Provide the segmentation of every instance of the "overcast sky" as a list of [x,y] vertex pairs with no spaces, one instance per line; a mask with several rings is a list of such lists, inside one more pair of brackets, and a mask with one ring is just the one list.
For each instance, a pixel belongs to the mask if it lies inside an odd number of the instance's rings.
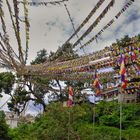
[[[52,51],[56,51],[58,47],[62,45],[66,41],[70,35],[74,32],[70,21],[65,8],[63,4],[55,6],[56,5],[48,5],[47,7],[43,6],[28,6],[29,10],[30,33],[29,54],[28,60],[28,64],[35,58],[36,52],[44,48],[49,52]],[[88,53],[94,51],[99,50],[109,45],[117,39],[121,38],[125,35],[134,36],[140,33],[140,25],[139,27],[140,21],[140,0],[136,0],[131,6],[119,19],[115,21],[115,23],[104,32],[101,37],[98,41],[98,43],[95,41],[85,48],[87,54]],[[68,2],[64,2],[66,3],[76,28],[77,28],[93,8],[98,0],[69,0]],[[121,9],[128,0],[115,0],[115,4],[108,12],[108,13],[93,31],[84,39],[82,43],[84,43],[100,31],[102,27],[110,21]],[[7,29],[10,36],[10,41],[15,51],[18,52],[18,49],[11,23],[9,19],[9,14],[6,7],[4,9],[6,22],[7,24]],[[107,5],[111,0],[106,0],[86,25],[82,29],[78,34],[79,36],[86,31],[87,27],[88,28]],[[25,38],[24,25],[25,24],[21,23],[21,32],[23,47],[25,50]],[[20,6],[20,17],[23,18],[23,8],[21,3]],[[32,0],[32,1],[39,2],[43,1],[47,2],[47,0]],[[75,37],[71,41],[72,44],[78,39]]]
[[[28,6],[29,10],[30,32],[29,55],[28,59],[28,63],[35,58],[36,52],[43,48],[45,48],[48,52],[57,50],[58,46],[61,46],[72,33],[74,32],[70,21],[65,8],[63,4],[59,5],[48,5],[47,7],[43,6]],[[101,37],[98,41],[98,43],[95,41],[85,48],[87,53],[104,48],[106,46],[111,44],[111,43],[127,34],[131,36],[137,35],[140,31],[140,25],[139,27],[140,19],[140,0],[136,0],[132,5],[119,19],[115,21],[115,23],[104,32]],[[93,8],[98,0],[69,0],[68,2],[64,2],[66,3],[76,28],[77,28]],[[121,9],[128,0],[115,0],[114,6],[110,9],[108,13],[98,25],[82,42],[83,44],[92,37],[100,31],[102,27],[110,21]],[[103,4],[97,11],[94,15],[78,34],[80,37],[84,31],[88,28],[107,5],[111,0],[106,0]],[[9,20],[9,15],[5,6],[5,16],[6,18],[8,31],[10,35],[10,40],[12,45],[15,50],[18,50],[17,47],[11,23]],[[24,25],[21,22],[21,32],[23,47],[25,49]],[[20,16],[22,19],[23,15],[22,4],[20,4]],[[48,0],[31,0],[35,2],[47,1]],[[77,39],[75,36],[71,41],[73,44]]]

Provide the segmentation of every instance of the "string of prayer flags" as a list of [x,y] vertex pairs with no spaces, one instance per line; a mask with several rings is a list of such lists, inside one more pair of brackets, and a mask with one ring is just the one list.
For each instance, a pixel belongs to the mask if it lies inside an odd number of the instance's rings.
[[82,40],[95,28],[102,19],[103,18],[104,18],[107,13],[114,4],[115,2],[115,0],[111,0],[109,4],[107,6],[102,12],[96,19],[93,23],[86,31],[73,45],[73,46],[77,46],[79,44],[80,40]]
[[[57,79],[66,81],[71,80],[78,81],[82,80],[84,81],[88,79],[91,80],[94,76],[95,75],[91,74],[94,70],[95,65],[98,70],[98,75],[100,78],[100,81],[102,81],[101,79],[105,79],[107,76],[111,75],[111,76],[113,80],[113,74],[114,76],[118,74],[119,74],[120,64],[120,58],[118,55],[123,52],[123,57],[125,61],[127,77],[129,78],[129,80],[133,78],[139,78],[140,74],[139,69],[139,61],[140,61],[138,49],[139,49],[140,45],[136,45],[140,41],[137,41],[133,38],[132,37],[128,43],[127,42],[128,45],[121,48],[116,44],[106,48],[100,51],[95,52],[92,54],[87,55],[89,56],[84,56],[79,58],[67,61],[59,62],[53,62],[36,65],[28,66],[29,67],[26,66],[27,69],[23,69],[23,73],[22,71],[21,74],[34,76],[32,75],[42,75],[46,76],[50,79]],[[136,60],[132,63],[131,58],[130,52],[132,51],[136,53]],[[89,58],[90,56],[90,60],[89,62]],[[90,66],[90,70],[89,72],[89,68]],[[111,71],[108,69],[112,69]],[[120,78],[120,76],[117,77]],[[130,45],[131,42],[131,47]]]
[[[15,65],[15,68],[17,64],[15,63],[18,63],[17,60],[19,61],[18,57],[12,47],[10,46],[9,41],[9,37],[6,30],[6,27],[4,19],[4,13],[2,7],[2,1],[0,1],[0,7],[1,5],[0,9],[0,13],[1,11],[0,17],[2,25],[3,35],[0,33],[0,39],[1,37],[0,46],[1,46],[0,53],[1,53],[0,55],[1,55],[0,59],[1,63],[1,66],[4,66],[8,68],[13,69]],[[8,54],[7,52],[8,49]]]
[[20,29],[19,22],[19,17],[18,19],[19,15],[19,10],[18,6],[17,2],[18,4],[17,0],[13,0],[14,8],[14,13],[15,15],[14,14],[15,18],[16,23],[15,21],[16,25],[15,23],[16,27],[17,33],[20,38],[20,31],[19,33]]
[[2,26],[2,28],[5,35],[6,33],[6,27],[3,17],[4,17],[4,13],[2,8],[3,4],[2,6],[2,1],[0,1],[0,15]]
[[[109,52],[107,52],[103,50],[88,56],[79,58],[73,60],[61,62],[56,63],[52,64],[44,65],[45,66],[39,65],[31,66],[32,71],[34,69],[35,69],[34,71],[42,73],[42,70],[44,73],[53,74],[63,74],[61,73],[69,74],[77,72],[89,72],[89,66],[91,71],[95,70],[94,69],[94,67],[95,65],[97,69],[98,67],[98,70],[110,68],[110,67],[115,68],[115,70],[119,69],[120,65],[120,57],[115,55],[114,52],[116,52],[117,49],[115,45],[114,47],[114,51],[110,46],[110,50],[113,50]],[[127,52],[123,54],[124,60],[125,58],[125,63],[127,66],[131,66],[132,64],[131,57],[129,53],[130,52]],[[134,65],[136,70],[137,70],[139,65],[138,64],[139,53],[138,54],[137,52],[136,57],[137,58],[134,63],[133,61],[133,65]],[[139,48],[134,48],[133,51],[137,50]],[[103,55],[101,54],[105,54],[106,53],[110,56]],[[120,54],[120,50],[119,52],[116,54]],[[89,56],[90,58],[90,63],[89,60]],[[129,45],[128,47],[130,48]],[[121,49],[122,50],[125,48]],[[130,70],[133,71],[135,70]]]
[[[67,0],[57,0],[59,1],[55,1],[41,2],[28,2],[26,3],[30,6],[48,6],[48,4],[55,5],[59,5],[64,2],[69,1]],[[24,2],[20,1],[17,3],[25,3],[25,0]]]
[[[86,46],[93,42],[95,40],[107,29],[109,28],[107,27],[110,27],[123,13],[131,6],[134,1],[135,0],[129,0],[129,2],[127,2],[123,8],[115,15],[115,18],[111,19],[99,32],[88,41],[79,48],[81,49]],[[75,45],[77,45],[76,42]]]
[[98,9],[99,9],[101,5],[102,5],[105,0],[99,0],[95,6],[91,11],[87,17],[85,19],[75,31],[64,44],[68,43],[81,29],[89,20],[97,10]]
[[25,26],[26,40],[26,44],[25,57],[24,61],[25,65],[28,57],[28,55],[29,45],[28,47],[29,43],[29,28],[30,24],[29,26],[28,14],[28,10],[26,6],[27,4],[27,0],[24,0],[24,8],[25,22]]
[[[20,33],[19,26],[17,25],[18,23],[18,18],[19,20],[18,14],[15,13],[16,23],[14,22],[12,9],[10,4],[8,0],[6,0],[6,2],[10,16],[12,23],[12,24],[15,34],[18,45],[19,55],[20,62],[24,65],[23,51],[22,50],[21,41],[19,31]],[[18,12],[18,9],[16,3],[17,5],[17,1],[13,0],[15,1],[14,6],[14,11],[17,12]]]
[[[66,4],[64,4],[66,10],[71,23],[74,31],[75,33],[76,31],[73,20],[71,17],[70,13]],[[78,34],[77,33],[76,36],[78,40],[79,38]],[[81,41],[80,44],[82,47]]]

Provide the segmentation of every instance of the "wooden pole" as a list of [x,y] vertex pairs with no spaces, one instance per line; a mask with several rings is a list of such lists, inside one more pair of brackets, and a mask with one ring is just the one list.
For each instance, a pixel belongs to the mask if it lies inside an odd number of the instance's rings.
[[92,140],[94,140],[95,134],[95,129],[94,131],[95,123],[95,94],[94,96],[94,100],[93,113],[93,131]]
[[70,107],[68,110],[69,114],[69,118],[68,127],[68,140],[70,140]]
[[120,140],[122,140],[122,90],[120,86]]

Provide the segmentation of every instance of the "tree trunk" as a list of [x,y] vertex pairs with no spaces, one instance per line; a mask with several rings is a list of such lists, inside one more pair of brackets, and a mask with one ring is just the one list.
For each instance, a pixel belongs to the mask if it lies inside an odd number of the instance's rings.
[[64,102],[63,101],[63,97],[62,88],[59,82],[59,80],[56,80],[57,83],[59,87],[60,91],[60,95],[59,98],[60,96],[60,101]]

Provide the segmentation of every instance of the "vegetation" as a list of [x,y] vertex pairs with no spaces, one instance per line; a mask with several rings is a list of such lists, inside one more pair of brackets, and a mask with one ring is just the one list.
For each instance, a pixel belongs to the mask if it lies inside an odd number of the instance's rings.
[[[26,79],[23,79],[23,77],[19,77],[18,76],[13,74],[13,73],[6,72],[4,73],[0,73],[0,93],[4,92],[5,93],[11,96],[11,100],[8,102],[8,106],[11,112],[12,111],[16,112],[19,114],[24,110],[26,105],[29,101],[33,101],[35,106],[36,105],[41,104],[45,112],[46,107],[45,96],[45,95],[51,91],[52,91],[53,94],[49,97],[51,98],[58,97],[56,98],[62,101],[64,100],[65,96],[62,90],[62,88],[59,80],[48,80],[47,77],[39,76],[28,77],[24,77]],[[39,64],[46,62],[57,61],[61,61],[73,59],[78,57],[78,56],[73,50],[73,48],[71,44],[66,44],[65,46],[61,47],[60,46],[56,52],[51,52],[49,55],[45,49],[38,51],[37,54],[36,59],[31,62],[32,65]],[[56,91],[53,87],[57,84],[59,88],[59,92],[58,90]],[[16,89],[13,88],[15,83],[16,85],[17,83]],[[0,96],[1,97],[2,97],[1,93]]]
[[[11,129],[9,133],[12,139],[13,140],[31,140],[29,139],[36,140],[67,140],[68,138],[68,128],[69,130],[69,134],[70,140],[88,140],[92,139],[93,135],[93,105],[89,103],[84,103],[80,105],[76,104],[73,108],[70,109],[70,125],[69,122],[69,109],[65,107],[63,107],[62,103],[58,102],[56,103],[51,103],[51,104],[47,106],[47,110],[44,114],[40,115],[36,118],[35,122],[31,124],[23,124],[18,127],[19,128]],[[119,121],[120,123],[119,114],[119,104],[116,102],[102,102],[95,106],[96,115],[95,119],[94,132],[94,138],[97,140],[118,140],[120,132],[119,131]],[[139,140],[140,138],[140,105],[138,104],[123,104],[122,131],[122,139],[125,140]]]
[[5,115],[3,111],[0,111],[0,140],[10,140],[10,138],[8,134],[9,129],[7,124],[6,123],[5,119]]
[[[13,86],[15,82],[15,76],[10,72],[11,73],[7,72],[3,72],[1,73],[0,74],[0,93],[4,92],[6,94],[10,94],[13,88]],[[2,96],[1,94],[0,96]]]

